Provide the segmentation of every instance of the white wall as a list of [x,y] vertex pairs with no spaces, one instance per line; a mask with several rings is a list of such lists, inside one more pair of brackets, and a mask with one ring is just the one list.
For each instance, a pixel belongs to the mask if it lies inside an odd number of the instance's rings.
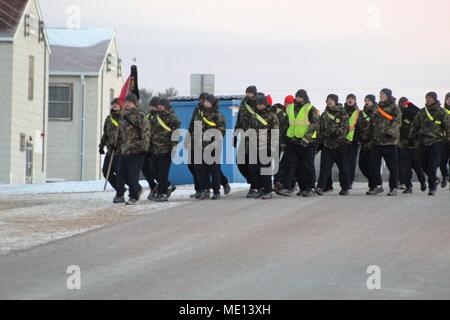
[[10,183],[10,163],[11,123],[11,94],[12,90],[11,88],[12,84],[10,79],[12,78],[12,43],[2,42],[4,43],[0,43],[0,64],[1,68],[0,77],[0,99],[2,106],[2,111],[3,125],[0,126],[0,183]]
[[[10,167],[12,184],[21,184],[25,182],[26,153],[20,150],[20,134],[23,133],[28,137],[32,138],[34,143],[33,166],[33,183],[43,183],[46,179],[45,163],[43,168],[43,162],[46,155],[46,150],[42,150],[47,138],[40,135],[46,132],[46,127],[44,124],[44,117],[46,117],[48,108],[48,94],[47,89],[48,79],[44,79],[48,74],[48,64],[49,58],[45,41],[38,42],[38,32],[34,35],[27,37],[24,36],[24,26],[23,22],[19,27],[13,46],[12,81],[12,112],[11,117],[12,121],[11,134],[11,163]],[[33,100],[28,100],[28,68],[30,55],[33,55],[35,60],[34,87],[34,96]],[[35,1],[30,1],[27,12],[37,17],[39,16]]]

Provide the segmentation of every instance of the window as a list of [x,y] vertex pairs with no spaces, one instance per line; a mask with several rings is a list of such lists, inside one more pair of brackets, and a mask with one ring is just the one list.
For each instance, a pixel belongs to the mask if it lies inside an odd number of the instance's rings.
[[28,98],[29,100],[33,100],[34,98],[34,82],[35,64],[35,60],[34,56],[29,56],[29,61],[28,80]]
[[50,85],[49,92],[49,120],[63,120],[68,121],[72,120],[73,88],[71,85],[59,85],[54,84]]

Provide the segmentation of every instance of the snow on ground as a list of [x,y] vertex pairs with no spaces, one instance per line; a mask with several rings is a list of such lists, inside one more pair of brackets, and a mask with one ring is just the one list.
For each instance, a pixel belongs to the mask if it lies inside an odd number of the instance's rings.
[[[0,255],[26,249],[100,228],[130,220],[136,217],[161,213],[167,209],[186,204],[192,201],[188,196],[193,193],[193,186],[179,186],[168,203],[154,203],[146,200],[147,190],[138,206],[112,205],[114,193],[109,186],[107,192],[102,192],[104,181],[91,181],[89,182],[68,182],[38,185],[0,186]],[[233,192],[242,191],[248,187],[243,184],[233,184],[232,188]]]

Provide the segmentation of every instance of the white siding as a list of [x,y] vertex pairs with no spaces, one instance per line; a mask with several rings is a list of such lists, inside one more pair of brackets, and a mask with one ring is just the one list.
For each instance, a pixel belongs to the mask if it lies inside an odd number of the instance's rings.
[[[86,85],[85,90],[85,109],[83,161],[83,177],[81,177],[81,88],[80,77],[60,77],[52,76],[50,82],[51,83],[73,84],[74,91],[73,102],[73,121],[50,121],[49,126],[49,140],[48,179],[63,179],[67,181],[92,180],[101,179],[101,158],[98,152],[98,146],[102,135],[103,123],[109,112],[110,100],[110,91],[112,88],[117,96],[123,85],[123,77],[118,77],[116,71],[106,72],[104,67],[98,77],[86,77],[85,80]],[[111,42],[110,50],[117,56],[118,52],[115,40]]]
[[10,183],[10,165],[11,155],[10,151],[11,143],[11,92],[12,64],[12,43],[8,43],[0,43],[0,66],[1,70],[0,75],[0,92],[1,110],[3,123],[0,127],[0,183]]
[[[48,77],[48,54],[45,42],[38,42],[38,32],[34,35],[28,37],[24,37],[23,22],[19,27],[13,46],[12,81],[12,113],[11,117],[12,121],[11,136],[11,163],[10,167],[11,175],[11,183],[16,184],[20,184],[25,183],[25,179],[26,153],[20,151],[20,134],[23,133],[28,137],[32,138],[34,143],[33,166],[33,183],[40,183],[45,182],[46,177],[45,166],[43,163],[46,152],[41,146],[45,146],[46,138],[40,136],[47,131],[44,124],[48,109],[47,96],[47,91]],[[33,100],[28,100],[28,67],[30,55],[34,56],[35,61],[34,82],[34,96]],[[35,16],[39,16],[35,1],[30,1],[27,12]]]

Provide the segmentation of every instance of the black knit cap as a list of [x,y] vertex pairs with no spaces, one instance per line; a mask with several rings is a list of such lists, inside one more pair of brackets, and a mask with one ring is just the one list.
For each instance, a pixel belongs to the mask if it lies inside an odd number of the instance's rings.
[[114,98],[111,102],[111,106],[116,105],[114,104],[119,104],[119,99],[118,98]]
[[309,97],[306,90],[302,89],[298,90],[296,94],[296,98],[301,98],[305,100],[309,100]]
[[160,103],[160,99],[157,97],[153,97],[150,102],[149,105],[152,107],[157,107]]
[[380,91],[385,94],[388,98],[392,98],[393,97],[393,93],[391,89],[385,88]]
[[446,102],[450,97],[450,92],[446,94],[445,98]]
[[376,99],[375,95],[370,94],[368,95],[364,98],[369,100],[373,103],[377,102],[376,101]]
[[250,86],[246,89],[246,93],[250,93],[256,96],[258,92],[257,87],[255,86]]
[[406,102],[408,102],[409,99],[407,97],[403,97],[399,99],[399,106],[403,106]]
[[263,105],[267,107],[269,105],[267,97],[264,95],[260,96],[258,96],[257,101],[257,105]]
[[217,98],[216,100],[215,96],[208,94],[205,98],[205,100],[212,104],[213,105],[217,102]]
[[434,101],[438,101],[438,96],[436,92],[430,92],[426,94],[426,97],[431,97]]
[[161,105],[165,107],[166,109],[170,109],[171,108],[170,103],[171,102],[167,99],[161,99],[159,103],[159,105]]
[[127,102],[131,102],[136,105],[137,103],[138,98],[137,97],[136,95],[131,93],[132,94],[128,94],[126,97],[125,101]]
[[351,99],[357,100],[357,98],[355,94],[352,93],[347,96],[346,100]]
[[200,100],[205,100],[206,98],[209,94],[205,92],[204,92],[200,94],[199,99]]
[[330,94],[329,96],[328,94],[327,100],[329,99],[334,101],[336,104],[336,106],[339,102],[339,98],[338,95],[334,94]]

